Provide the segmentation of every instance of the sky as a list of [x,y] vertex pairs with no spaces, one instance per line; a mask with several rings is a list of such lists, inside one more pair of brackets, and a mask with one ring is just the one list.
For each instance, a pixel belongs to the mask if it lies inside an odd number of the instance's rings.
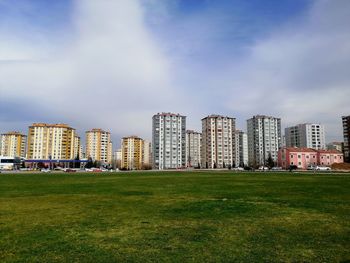
[[246,130],[246,120],[254,115],[264,114],[282,118],[282,128],[306,122],[321,123],[325,125],[327,141],[342,141],[341,115],[350,115],[350,1],[346,0],[112,0],[0,0],[0,133],[15,130],[27,133],[28,126],[35,122],[56,123],[66,123],[77,130],[81,137],[91,128],[101,128],[111,132],[115,150],[119,145],[122,136],[137,135],[145,139],[151,140],[152,116],[159,112],[174,112],[187,116],[187,128],[201,131],[201,118],[213,114],[221,114],[236,118],[237,128]]

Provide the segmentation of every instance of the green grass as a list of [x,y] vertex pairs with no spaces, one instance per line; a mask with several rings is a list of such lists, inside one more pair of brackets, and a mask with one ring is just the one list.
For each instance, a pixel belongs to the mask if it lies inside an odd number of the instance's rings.
[[337,175],[291,174],[207,172],[142,172],[136,173],[96,174],[34,174],[0,175],[0,262],[333,262],[350,261],[350,175]]

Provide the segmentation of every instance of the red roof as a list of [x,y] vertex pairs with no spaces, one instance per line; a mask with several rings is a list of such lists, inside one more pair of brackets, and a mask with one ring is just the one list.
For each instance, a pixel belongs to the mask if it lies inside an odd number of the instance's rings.
[[309,148],[300,148],[292,147],[291,147],[284,148],[290,152],[317,152],[316,150]]
[[318,150],[319,153],[328,154],[341,154],[343,153],[337,150]]

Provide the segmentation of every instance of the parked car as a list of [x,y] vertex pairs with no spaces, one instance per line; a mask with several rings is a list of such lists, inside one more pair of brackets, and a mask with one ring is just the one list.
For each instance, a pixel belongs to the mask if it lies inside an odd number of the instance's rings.
[[309,165],[307,168],[307,170],[315,170],[316,168],[317,167],[313,165]]
[[269,170],[269,168],[265,166],[261,166],[257,169],[262,170]]
[[242,167],[235,167],[231,169],[234,171],[244,171],[244,168]]
[[322,166],[316,166],[315,170],[320,171],[329,171],[332,169],[330,167]]
[[275,171],[279,171],[283,170],[282,167],[272,167],[271,170]]
[[63,172],[76,172],[76,170],[75,169],[67,168],[63,170],[65,171]]
[[52,170],[45,168],[41,169],[41,172],[46,173],[52,172],[50,171]]

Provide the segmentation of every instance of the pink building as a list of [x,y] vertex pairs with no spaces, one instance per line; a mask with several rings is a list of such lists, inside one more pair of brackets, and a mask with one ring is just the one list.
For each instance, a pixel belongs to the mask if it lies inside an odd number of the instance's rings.
[[318,165],[325,166],[330,166],[334,163],[343,163],[343,155],[341,152],[334,150],[316,150],[308,148],[295,148],[291,147],[289,148],[283,148],[279,150],[278,155],[278,165],[285,169],[288,169],[290,165],[296,165],[300,169],[306,169],[310,166],[314,166]]
[[343,163],[344,161],[343,153],[340,152],[336,150],[318,150],[318,164],[324,166],[330,166],[334,163]]

